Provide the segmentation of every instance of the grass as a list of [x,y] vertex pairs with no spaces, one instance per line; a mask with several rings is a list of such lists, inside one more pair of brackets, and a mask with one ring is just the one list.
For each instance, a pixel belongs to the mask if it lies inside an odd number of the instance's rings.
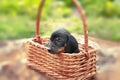
[[30,21],[28,17],[24,16],[20,17],[22,16],[0,16],[1,17],[0,20],[0,40],[13,39],[19,38],[30,37],[30,35],[34,34],[35,30],[34,32],[34,28],[32,22],[33,21]]
[[107,18],[100,17],[96,18],[89,18],[88,20],[89,28],[89,32],[91,36],[99,37],[99,38],[112,40],[115,41],[120,41],[120,30],[119,32],[120,28],[119,26],[120,24],[120,18]]
[[[26,16],[10,16],[0,15],[1,19],[0,17],[0,40],[5,40],[10,39],[8,40],[16,39],[27,38],[36,36],[35,35],[35,20],[33,20]],[[89,36],[92,36],[104,39],[107,39],[115,41],[120,41],[120,30],[119,32],[120,28],[119,27],[120,23],[120,19],[118,18],[112,18],[96,17],[88,17],[88,26]],[[71,18],[64,18],[66,19],[61,18],[57,19],[50,18],[45,21],[42,21],[41,24],[41,34],[42,36],[46,36],[50,35],[52,31],[58,28],[62,28],[61,27],[65,28],[71,32],[71,33],[75,33],[82,34],[83,30],[82,25],[82,23],[79,18],[73,17],[69,17]]]

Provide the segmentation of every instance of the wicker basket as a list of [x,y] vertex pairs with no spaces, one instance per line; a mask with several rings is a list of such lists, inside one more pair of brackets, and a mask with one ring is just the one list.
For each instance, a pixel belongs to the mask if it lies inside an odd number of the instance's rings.
[[87,29],[86,18],[83,11],[81,6],[77,0],[72,0],[75,4],[81,16],[83,22],[84,30],[84,44],[79,44],[79,47],[81,52],[77,54],[69,54],[65,53],[55,54],[50,54],[45,47],[44,44],[48,43],[49,39],[50,38],[41,38],[39,35],[39,25],[41,14],[42,8],[45,1],[46,0],[41,0],[40,5],[38,9],[37,19],[36,28],[36,37],[32,39],[27,41],[25,45],[25,50],[27,54],[28,66],[45,75],[50,77],[54,80],[88,80],[90,77],[95,76],[96,72],[96,50],[90,46],[88,46],[88,38]]

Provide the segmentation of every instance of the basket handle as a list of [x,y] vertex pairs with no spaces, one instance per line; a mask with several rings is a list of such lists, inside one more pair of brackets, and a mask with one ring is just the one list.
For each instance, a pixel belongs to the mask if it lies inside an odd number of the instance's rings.
[[[84,45],[85,51],[87,55],[85,55],[89,57],[88,50],[88,33],[87,26],[86,17],[81,5],[80,4],[78,1],[79,0],[72,0],[76,6],[80,15],[81,15],[82,20],[84,29]],[[42,43],[39,33],[40,33],[40,26],[41,14],[42,10],[45,0],[41,0],[38,10],[36,20],[36,35],[37,43],[38,41],[41,45]]]

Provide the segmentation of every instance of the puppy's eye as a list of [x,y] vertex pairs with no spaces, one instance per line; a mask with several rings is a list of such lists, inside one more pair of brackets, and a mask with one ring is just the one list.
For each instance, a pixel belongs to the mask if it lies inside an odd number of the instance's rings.
[[61,42],[62,41],[61,38],[57,37],[56,40],[57,41]]

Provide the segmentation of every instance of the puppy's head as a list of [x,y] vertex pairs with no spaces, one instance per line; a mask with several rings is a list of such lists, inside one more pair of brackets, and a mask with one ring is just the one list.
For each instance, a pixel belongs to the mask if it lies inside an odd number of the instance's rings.
[[50,38],[50,42],[46,45],[48,47],[48,51],[53,54],[57,54],[62,52],[69,53],[78,53],[79,52],[78,45],[78,44],[75,38],[66,30],[62,28],[63,29],[59,29],[53,32]]

